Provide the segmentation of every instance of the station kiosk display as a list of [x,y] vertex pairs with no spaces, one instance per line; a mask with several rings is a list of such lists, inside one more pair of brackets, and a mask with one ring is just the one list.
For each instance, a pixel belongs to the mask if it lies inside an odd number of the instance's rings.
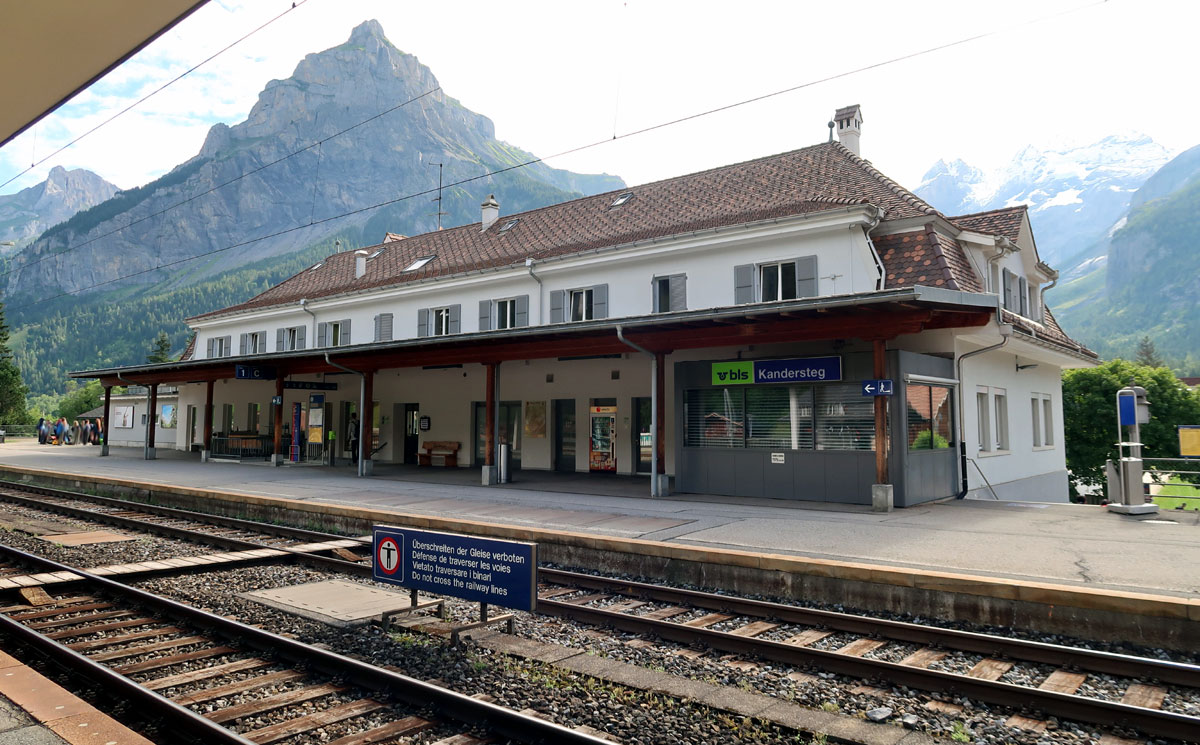
[[617,468],[616,459],[616,428],[617,406],[612,406],[590,406],[589,470],[593,472],[616,472]]

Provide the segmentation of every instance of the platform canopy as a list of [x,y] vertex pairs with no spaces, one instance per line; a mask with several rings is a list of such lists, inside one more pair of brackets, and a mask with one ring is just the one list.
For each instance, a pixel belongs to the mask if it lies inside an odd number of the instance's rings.
[[[346,367],[363,372],[395,368],[618,354],[633,351],[618,335],[618,327],[625,338],[650,352],[669,353],[678,350],[840,339],[884,340],[932,329],[981,327],[995,318],[995,296],[932,288],[914,287],[861,294],[805,299],[722,308],[656,314],[625,318],[527,327],[339,347],[71,372],[71,378],[99,378],[104,386],[200,382],[236,377],[236,365],[274,368],[279,376],[342,372]],[[327,354],[340,368],[326,361]]]
[[106,0],[88,3],[78,0],[10,0],[2,5],[6,32],[0,47],[0,64],[4,95],[0,105],[0,146],[5,144],[106,74],[203,5],[209,0]]

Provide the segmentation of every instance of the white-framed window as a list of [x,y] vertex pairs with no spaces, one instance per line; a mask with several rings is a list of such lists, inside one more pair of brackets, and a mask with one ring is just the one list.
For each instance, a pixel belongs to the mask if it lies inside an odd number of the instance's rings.
[[781,300],[796,299],[796,265],[794,261],[786,261],[759,265],[759,299],[764,302]]
[[430,335],[436,336],[443,335],[448,335],[450,331],[451,312],[449,307],[430,308],[430,318],[431,322],[430,331]]
[[508,329],[517,327],[517,300],[513,298],[495,301],[495,329]]
[[343,344],[343,327],[341,322],[329,322],[327,328],[327,337],[329,346],[339,346]]
[[210,338],[206,341],[207,351],[206,358],[210,359],[215,358],[232,356],[232,337],[228,335],[226,336]]
[[306,326],[295,326],[293,327],[286,327],[277,329],[275,351],[279,352],[301,350],[305,349],[306,345]]
[[1034,449],[1050,448],[1054,446],[1053,411],[1052,394],[1033,393],[1031,397],[1032,441]]
[[298,349],[299,336],[298,338],[299,330],[304,327],[293,327],[285,329],[285,350],[289,351]]
[[351,319],[343,319],[338,321],[323,322],[318,324],[317,335],[317,348],[344,346],[351,344]]
[[682,274],[655,277],[652,284],[653,295],[652,302],[652,312],[659,313],[687,310],[686,297],[686,275]]
[[1008,452],[1010,448],[1007,393],[1006,389],[986,386],[979,386],[976,393],[978,426],[979,450],[980,454],[996,454]]
[[568,301],[568,321],[583,321],[592,320],[594,316],[594,290],[590,288],[569,291]]
[[265,332],[253,332],[248,335],[247,342],[247,354],[255,354],[265,352],[266,342],[266,336]]

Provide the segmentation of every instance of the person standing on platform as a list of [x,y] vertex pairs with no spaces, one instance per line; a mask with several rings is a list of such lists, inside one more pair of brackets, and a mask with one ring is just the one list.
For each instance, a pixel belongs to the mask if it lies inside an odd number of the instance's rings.
[[45,418],[40,418],[37,426],[38,444],[46,444],[47,436],[47,430]]
[[54,428],[55,440],[55,445],[62,445],[66,434],[67,429],[64,418],[60,417],[57,421]]
[[93,435],[93,444],[98,445],[103,444],[104,424],[101,419],[97,418],[95,424],[95,429]]
[[80,443],[81,427],[79,422],[77,419],[72,421],[72,424],[70,430],[70,437],[69,444],[76,445]]
[[352,464],[357,464],[359,455],[358,451],[359,445],[359,426],[358,419],[356,414],[352,414],[349,423],[349,429],[347,436]]
[[90,420],[85,418],[80,425],[80,443],[86,445],[91,445],[92,426]]

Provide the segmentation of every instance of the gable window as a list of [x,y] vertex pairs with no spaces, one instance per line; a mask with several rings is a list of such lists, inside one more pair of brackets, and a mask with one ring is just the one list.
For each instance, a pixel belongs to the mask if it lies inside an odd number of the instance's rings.
[[550,292],[550,323],[574,322],[608,318],[608,284],[596,285],[568,290],[558,290]]
[[735,304],[789,300],[818,295],[817,256],[805,256],[791,261],[775,261],[757,265],[751,264],[734,266]]
[[432,308],[423,308],[418,311],[418,337],[438,336],[461,333],[461,305],[455,303],[454,305]]
[[338,321],[318,323],[318,332],[317,347],[330,347],[345,346],[351,344],[351,322],[349,318]]
[[276,352],[302,350],[306,348],[306,326],[297,326],[277,329],[276,338]]
[[680,274],[653,278],[653,313],[659,313],[686,310],[686,275]]

